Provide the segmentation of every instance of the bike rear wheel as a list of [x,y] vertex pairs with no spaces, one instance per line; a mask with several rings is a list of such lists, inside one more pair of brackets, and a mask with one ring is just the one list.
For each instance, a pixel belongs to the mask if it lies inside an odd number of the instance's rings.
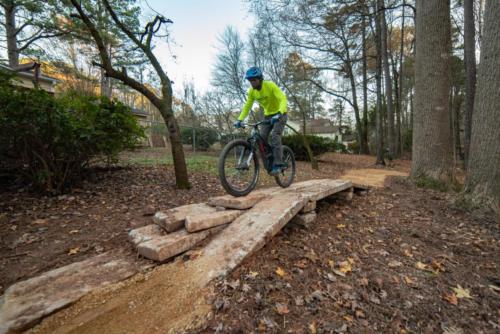
[[283,162],[285,166],[282,171],[282,172],[275,176],[275,179],[278,185],[284,188],[289,187],[293,182],[295,176],[296,170],[296,164],[294,154],[292,150],[287,146],[283,146]]
[[259,172],[259,165],[257,156],[249,143],[244,140],[239,139],[230,142],[225,146],[220,155],[218,163],[219,178],[224,189],[230,194],[237,197],[246,195],[252,191],[256,186],[258,182]]

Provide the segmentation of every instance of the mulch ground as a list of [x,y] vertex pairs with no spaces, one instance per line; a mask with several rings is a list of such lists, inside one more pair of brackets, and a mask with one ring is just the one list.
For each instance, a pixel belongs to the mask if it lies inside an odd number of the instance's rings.
[[[349,202],[319,203],[317,220],[310,228],[288,227],[224,281],[219,282],[217,293],[213,298],[215,317],[206,329],[206,333],[216,332],[369,333],[377,332],[418,333],[496,333],[500,331],[500,290],[499,226],[492,216],[462,211],[451,204],[454,195],[416,188],[406,181],[392,182],[389,188],[372,191]],[[40,196],[18,188],[2,188],[0,194],[0,295],[9,285],[49,270],[111,250],[119,250],[137,256],[127,240],[127,231],[150,223],[154,212],[185,204],[205,201],[208,197],[223,194],[216,174],[191,171],[192,190],[175,190],[172,166],[158,165],[149,166],[131,165],[110,170],[96,170],[93,177],[68,194],[55,197]],[[313,171],[308,163],[299,162],[297,180],[340,176],[347,169],[373,167],[374,157],[328,154],[321,158],[320,171]],[[409,161],[393,161],[390,168],[408,171]],[[274,185],[273,178],[262,176],[261,186]],[[142,158],[150,159],[150,152],[140,152]],[[166,153],[154,151],[154,157],[162,157]]]
[[480,213],[470,214],[452,205],[454,195],[416,188],[407,181],[396,178],[388,188],[371,192],[363,196],[356,196],[352,202],[319,203],[317,220],[309,228],[287,227],[262,249],[243,264],[225,280],[219,282],[213,305],[215,317],[203,333],[446,333],[500,333],[500,250],[499,246],[500,226],[493,216]]
[[[149,149],[124,154],[120,163],[122,167],[107,169],[96,169],[88,180],[66,195],[51,197],[29,192],[25,188],[4,184],[0,185],[0,280],[0,295],[10,284],[36,276],[41,273],[111,250],[117,250],[135,255],[134,251],[127,241],[127,232],[131,229],[151,223],[152,216],[155,212],[186,204],[206,201],[209,197],[224,194],[216,174],[194,171],[190,171],[190,181],[193,187],[189,190],[176,190],[175,185],[173,167],[159,164],[169,156],[167,149]],[[336,177],[342,173],[346,166],[340,163],[333,163],[332,159],[351,161],[349,167],[356,166],[363,167],[372,157],[346,155],[330,155],[330,163],[320,163],[320,171],[312,170],[310,164],[299,161],[296,180],[305,180],[313,178]],[[274,179],[262,172],[260,186],[276,186]],[[147,166],[131,163],[132,159],[148,161]],[[211,156],[216,164],[217,155],[214,151]]]
[[193,188],[189,190],[175,190],[173,169],[162,166],[152,166],[148,167],[130,166],[131,167],[96,171],[92,181],[84,182],[80,187],[65,195],[53,197],[42,196],[24,191],[8,190],[0,192],[0,276],[0,294],[13,283],[35,276],[40,273],[91,257],[110,250],[120,250],[135,257],[135,252],[127,240],[127,232],[131,229],[151,223],[152,217],[156,211],[170,208],[185,204],[201,202],[216,194],[223,194],[218,179],[214,176],[201,173],[192,173],[190,178]]

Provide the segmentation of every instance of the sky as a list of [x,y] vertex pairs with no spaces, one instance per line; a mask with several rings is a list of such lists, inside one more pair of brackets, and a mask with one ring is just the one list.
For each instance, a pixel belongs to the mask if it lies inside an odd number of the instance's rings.
[[[227,25],[232,25],[238,30],[244,40],[247,32],[253,25],[254,21],[253,17],[248,11],[248,4],[241,0],[146,0],[141,0],[142,6],[145,11],[151,12],[148,6],[174,22],[170,27],[171,37],[175,43],[170,43],[170,47],[165,43],[158,44],[155,53],[165,67],[169,76],[174,82],[174,91],[179,91],[185,81],[193,80],[197,90],[204,92],[210,88],[211,72],[215,62],[217,39]],[[175,61],[171,55],[176,55]]]

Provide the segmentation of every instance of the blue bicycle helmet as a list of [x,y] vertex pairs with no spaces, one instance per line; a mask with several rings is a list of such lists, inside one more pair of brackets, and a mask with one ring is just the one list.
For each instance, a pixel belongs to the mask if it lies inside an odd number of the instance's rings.
[[256,67],[251,67],[246,71],[245,78],[245,79],[249,80],[253,78],[263,79],[263,74],[260,68]]

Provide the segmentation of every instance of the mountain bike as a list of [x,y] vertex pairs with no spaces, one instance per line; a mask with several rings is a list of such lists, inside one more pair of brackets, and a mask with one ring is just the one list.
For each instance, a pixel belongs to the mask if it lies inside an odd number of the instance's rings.
[[[230,142],[223,149],[219,157],[218,166],[219,178],[224,189],[230,194],[237,197],[247,195],[255,188],[258,183],[260,171],[259,161],[257,156],[259,155],[266,171],[270,174],[273,164],[274,158],[271,147],[267,142],[260,134],[258,126],[262,124],[269,124],[270,120],[265,120],[255,123],[243,123],[243,127],[252,126],[251,136],[247,139],[237,139]],[[280,173],[274,176],[278,185],[285,188],[291,185],[295,176],[296,170],[296,164],[293,151],[287,146],[283,145],[283,165]]]

